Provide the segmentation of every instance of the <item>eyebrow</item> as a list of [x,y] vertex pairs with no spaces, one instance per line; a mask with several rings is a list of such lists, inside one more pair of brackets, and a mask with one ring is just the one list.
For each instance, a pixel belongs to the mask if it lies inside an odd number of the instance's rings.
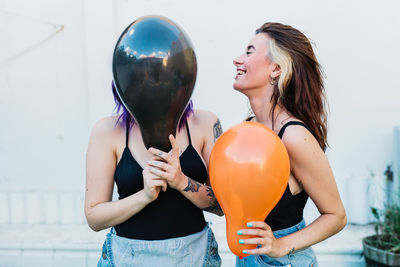
[[256,48],[252,45],[249,45],[247,48],[247,50],[254,49]]

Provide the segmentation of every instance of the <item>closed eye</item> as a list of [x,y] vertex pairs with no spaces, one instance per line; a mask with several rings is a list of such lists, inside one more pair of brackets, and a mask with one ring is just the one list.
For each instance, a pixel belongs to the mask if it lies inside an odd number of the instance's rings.
[[246,53],[246,55],[248,55],[252,54],[253,50],[255,50],[255,47],[253,45],[249,45],[247,48]]

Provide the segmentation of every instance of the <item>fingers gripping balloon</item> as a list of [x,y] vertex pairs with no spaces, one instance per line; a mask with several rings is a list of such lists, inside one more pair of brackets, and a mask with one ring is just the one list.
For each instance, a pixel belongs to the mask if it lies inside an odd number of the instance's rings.
[[238,237],[237,230],[247,228],[246,223],[250,221],[263,221],[281,198],[287,185],[290,172],[290,166],[287,151],[278,136],[271,130],[262,124],[254,122],[243,122],[227,131],[219,137],[211,153],[209,170],[211,183],[214,193],[226,216],[227,238],[230,250],[239,257],[249,256],[242,253],[243,249],[254,249],[257,245],[245,245],[239,244],[239,238],[248,238],[244,236]]
[[140,128],[144,143],[147,148],[155,147],[164,151],[168,151],[172,148],[168,139],[169,134],[175,135],[178,122],[189,101],[192,94],[196,78],[197,70],[196,57],[190,40],[176,24],[167,18],[159,16],[147,16],[137,19],[124,30],[117,43],[114,50],[112,67],[115,85],[118,93],[125,107],[135,119]]

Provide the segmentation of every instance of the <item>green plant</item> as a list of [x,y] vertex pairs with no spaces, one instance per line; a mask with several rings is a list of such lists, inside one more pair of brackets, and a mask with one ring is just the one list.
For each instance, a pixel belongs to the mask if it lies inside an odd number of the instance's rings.
[[395,253],[400,253],[400,205],[396,204],[392,204],[383,210],[379,210],[375,208],[371,208],[372,213],[377,221],[376,221],[375,225],[376,239],[369,241],[370,245],[371,245],[380,249],[388,251]]
[[[368,244],[377,248],[391,252],[400,254],[400,204],[399,199],[395,201],[389,205],[388,205],[382,210],[376,209],[378,208],[371,207],[371,211],[373,215],[376,220],[375,225],[376,238],[368,240]],[[384,174],[389,181],[393,180],[393,173],[389,164]]]

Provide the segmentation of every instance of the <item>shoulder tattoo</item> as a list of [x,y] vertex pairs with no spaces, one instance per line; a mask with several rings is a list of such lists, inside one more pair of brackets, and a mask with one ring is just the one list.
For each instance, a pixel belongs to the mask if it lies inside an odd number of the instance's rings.
[[214,142],[216,142],[216,141],[222,133],[222,129],[221,124],[219,120],[219,118],[216,123],[215,123],[213,127],[214,137]]

